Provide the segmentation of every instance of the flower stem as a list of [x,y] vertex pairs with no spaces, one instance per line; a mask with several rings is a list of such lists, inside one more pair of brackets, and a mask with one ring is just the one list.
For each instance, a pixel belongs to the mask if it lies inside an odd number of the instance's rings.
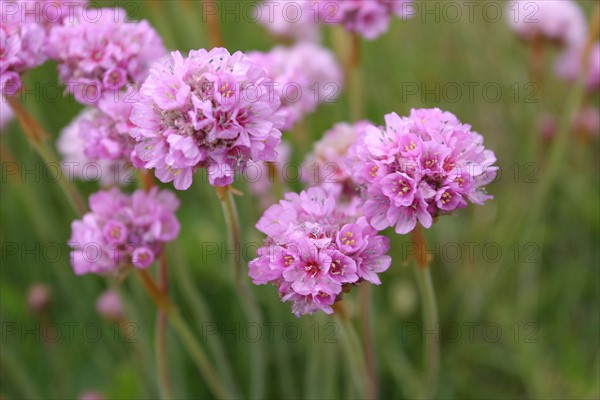
[[[262,315],[255,298],[244,278],[241,251],[241,229],[236,205],[233,196],[233,188],[230,186],[222,187],[216,186],[216,191],[221,203],[227,228],[229,239],[229,245],[233,249],[234,267],[234,280],[243,309],[249,322],[262,326]],[[265,389],[265,363],[264,354],[266,354],[261,343],[257,342],[251,346],[253,363],[251,367],[252,378],[251,379],[251,398],[263,398]]]
[[364,350],[368,376],[367,394],[369,399],[376,399],[378,396],[378,381],[379,381],[377,368],[376,349],[373,334],[371,312],[371,308],[372,304],[371,299],[371,286],[367,283],[366,283],[359,286],[361,317],[361,331],[364,342]]
[[[161,392],[162,399],[172,399],[174,398],[172,385],[169,372],[167,345],[167,328],[168,318],[165,312],[159,309],[156,322],[155,343],[155,349],[157,360],[157,371],[159,379],[159,385]],[[164,296],[168,295],[168,267],[165,251],[160,255],[159,266],[159,287]]]
[[206,19],[207,25],[211,47],[223,47],[223,41],[218,18],[218,12],[208,12],[209,8],[214,10],[218,10],[218,6],[214,0],[204,0],[204,8],[208,11],[206,12],[207,20]]
[[429,260],[427,256],[426,243],[419,226],[416,226],[411,235],[413,244],[416,250],[415,259],[417,267],[416,272],[417,281],[421,297],[424,329],[429,333],[433,331],[434,335],[426,335],[426,340],[424,350],[426,365],[427,378],[426,385],[426,398],[432,398],[435,394],[440,361],[439,336],[439,324],[437,307],[435,294],[429,266]]
[[363,99],[364,101],[363,84],[360,66],[361,60],[360,37],[356,34],[352,34],[351,39],[351,49],[349,57],[347,70],[348,72],[350,104],[351,120],[356,122],[362,118],[364,112],[364,108]]
[[169,319],[172,326],[182,342],[187,351],[206,381],[210,389],[217,398],[224,399],[228,399],[233,397],[226,387],[224,386],[215,372],[204,351],[186,322],[183,320],[179,311],[166,294],[160,289],[147,270],[136,269],[139,277],[145,289],[160,310],[162,310]]
[[[48,145],[47,140],[49,136],[46,132],[33,116],[27,112],[25,108],[17,98],[16,96],[7,96],[7,100],[25,134],[29,140],[30,145],[35,149],[47,166],[54,165],[60,166],[60,163],[53,151]],[[59,173],[58,183],[70,204],[78,215],[82,215],[86,212],[87,208],[79,192],[69,179],[66,178],[64,173]]]

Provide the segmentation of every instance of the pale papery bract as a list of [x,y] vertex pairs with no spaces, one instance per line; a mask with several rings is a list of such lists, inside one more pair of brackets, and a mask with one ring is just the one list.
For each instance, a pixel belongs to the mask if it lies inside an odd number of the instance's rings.
[[585,16],[581,8],[574,0],[545,0],[541,1],[523,0],[513,0],[507,4],[505,12],[508,24],[521,39],[528,41],[545,40],[569,46],[576,45],[585,41],[587,29]]
[[125,10],[118,8],[98,8],[97,18],[93,20],[81,17],[72,22],[66,19],[62,25],[53,27],[48,38],[48,55],[58,63],[59,78],[67,85],[67,91],[74,94],[75,99],[82,104],[96,104],[103,98],[114,98],[117,93],[128,86],[141,83],[145,79],[152,64],[166,55],[166,50],[159,35],[145,20],[132,22],[128,20]]
[[289,47],[277,46],[265,53],[261,52],[252,52],[247,55],[256,63],[266,70],[268,75],[271,79],[276,93],[280,95],[282,103],[281,111],[285,116],[285,123],[282,129],[287,130],[292,129],[296,123],[309,114],[315,111],[319,104],[337,101],[343,85],[343,71],[332,52],[318,44],[303,42]]
[[363,187],[364,206],[362,210],[372,226],[379,231],[394,225],[397,233],[405,234],[413,230],[417,223],[428,229],[435,218],[465,207],[469,201],[478,205],[493,197],[485,192],[484,186],[494,180],[498,167],[494,165],[496,159],[494,153],[483,146],[483,138],[468,125],[461,123],[453,114],[437,109],[412,109],[409,117],[401,117],[394,113],[385,115],[386,126],[382,128],[372,126],[368,127],[349,152],[353,156],[348,158],[348,167],[352,172],[353,180]]
[[163,182],[174,182],[175,189],[184,190],[192,185],[192,176],[200,167],[207,170],[210,184],[214,186],[226,186],[232,183],[236,172],[243,171],[248,160],[261,161],[274,161],[277,155],[275,149],[281,140],[281,129],[284,118],[280,111],[280,98],[269,84],[269,79],[265,71],[240,52],[230,54],[225,48],[215,48],[209,51],[203,49],[191,51],[185,59],[179,52],[173,52],[169,61],[155,64],[140,90],[140,102],[136,103],[130,119],[137,126],[130,132],[137,141],[136,152],[146,168],[155,170],[156,176]]
[[257,229],[267,235],[263,246],[258,249],[256,258],[249,263],[249,274],[255,284],[275,283],[282,301],[292,301],[292,310],[296,315],[309,314],[321,310],[329,314],[333,312],[332,305],[341,298],[342,294],[353,286],[363,283],[381,284],[378,274],[390,268],[391,258],[385,254],[389,249],[389,239],[380,235],[369,225],[364,217],[358,217],[339,204],[335,196],[318,187],[314,187],[300,193],[287,193],[284,199],[267,209],[256,225]]
[[72,235],[68,243],[71,248],[71,261],[76,275],[91,273],[103,275],[116,276],[124,267],[131,266],[142,269],[148,268],[161,253],[165,243],[175,240],[179,232],[180,225],[175,215],[179,202],[173,193],[166,190],[160,191],[156,187],[147,192],[139,189],[130,195],[123,193],[117,188],[96,192],[90,196],[89,203],[91,211],[72,223]]

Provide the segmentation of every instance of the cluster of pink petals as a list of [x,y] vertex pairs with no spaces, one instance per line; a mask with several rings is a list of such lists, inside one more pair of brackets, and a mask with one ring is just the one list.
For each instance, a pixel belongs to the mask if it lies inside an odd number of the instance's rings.
[[569,46],[585,41],[586,33],[586,20],[583,12],[577,3],[571,0],[552,0],[548,1],[514,0],[507,4],[506,12],[508,23],[521,39],[531,41],[542,39]]
[[91,211],[85,214],[81,220],[77,220],[72,223],[72,235],[68,245],[72,248],[71,260],[75,273],[79,275],[90,273],[105,275],[116,275],[124,267],[131,265],[137,268],[148,268],[162,251],[164,243],[174,240],[179,232],[180,226],[175,214],[180,203],[173,193],[168,191],[159,191],[155,188],[148,192],[139,190],[130,195],[121,192],[116,188],[108,190],[97,192],[90,196],[89,203]]
[[190,187],[193,173],[201,168],[207,168],[210,185],[225,186],[232,183],[236,172],[244,169],[248,159],[272,161],[276,159],[275,147],[280,143],[283,117],[279,112],[280,100],[269,85],[269,78],[264,70],[239,51],[231,55],[225,48],[216,48],[209,51],[203,50],[193,51],[185,58],[178,52],[173,52],[171,58],[165,63],[155,64],[140,91],[140,102],[135,104],[130,120],[137,126],[131,132],[138,142],[136,152],[146,168],[154,168],[156,176],[163,182],[174,181],[175,189],[184,190]]
[[249,274],[255,284],[263,284],[272,283],[278,286],[282,301],[292,301],[292,311],[297,315],[310,314],[322,309],[326,313],[333,313],[331,306],[352,286],[365,281],[375,284],[381,284],[378,274],[390,268],[391,259],[386,253],[390,247],[388,238],[380,235],[369,225],[364,217],[358,218],[337,204],[335,196],[317,187],[299,193],[286,193],[285,199],[267,209],[255,227],[267,235],[263,247],[258,248],[257,257],[249,263]]
[[483,137],[470,129],[470,125],[462,124],[453,114],[436,109],[412,109],[409,117],[401,117],[394,113],[386,115],[386,127],[369,126],[350,151],[349,162],[355,182],[364,186],[366,199],[362,210],[372,226],[379,230],[395,225],[396,233],[405,234],[413,230],[418,222],[426,228],[430,227],[435,217],[466,207],[467,200],[479,205],[492,197],[486,194],[482,187],[494,179],[498,168],[493,165],[496,160],[494,153],[483,146]]
[[95,104],[103,97],[113,95],[128,85],[140,83],[145,79],[152,64],[167,54],[160,37],[147,21],[128,21],[125,10],[119,9],[102,8],[98,10],[97,18],[93,20],[81,17],[72,22],[65,20],[63,24],[52,29],[48,39],[48,55],[58,62],[58,70],[60,79],[67,84],[67,90],[75,95],[76,100],[84,104]]
[[319,15],[316,1],[306,0],[280,0],[278,1],[264,1],[256,6],[255,13],[256,20],[267,28],[273,35],[288,37],[298,41],[309,41],[316,42],[320,40],[321,34],[318,22]]
[[362,136],[368,126],[373,125],[367,121],[360,121],[354,124],[344,123],[339,123],[325,133],[322,139],[316,142],[313,147],[313,150],[305,159],[302,166],[302,179],[307,185],[312,186],[318,185],[329,191],[340,194],[342,193],[352,195],[356,194],[356,186],[346,165],[350,147],[356,142],[357,138]]
[[280,95],[282,104],[281,111],[285,116],[285,124],[283,129],[288,130],[306,115],[315,111],[319,103],[336,101],[343,84],[343,72],[333,53],[329,50],[317,44],[307,42],[303,42],[289,47],[277,46],[267,53],[257,52],[252,52],[247,55],[256,63],[266,70],[271,79],[276,93]]
[[[73,22],[75,19],[83,17],[86,15],[83,10],[88,8],[88,0],[1,0],[6,3],[13,3],[9,6],[10,12],[17,12],[20,17],[29,22],[34,22],[40,24],[48,29],[67,21]],[[96,11],[90,11],[90,17],[96,18]]]
[[[26,21],[17,10],[16,12],[7,12],[12,10],[9,6],[8,2],[1,0],[0,6],[0,93],[8,95],[13,95],[18,91],[21,86],[21,75],[25,72],[43,63],[47,58],[45,50],[45,44],[46,34],[42,25],[35,22]],[[17,3],[13,5],[18,8]]]
[[372,40],[377,38],[388,30],[392,16],[407,17],[411,15],[408,11],[409,5],[413,0],[318,0],[319,5],[318,7],[320,20],[327,24],[340,24],[344,26],[346,30],[354,33],[358,33],[368,40]]
[[[558,59],[555,65],[555,71],[558,76],[570,82],[576,81],[582,71],[582,63],[584,48],[584,42],[579,45],[573,46],[565,51]],[[600,42],[595,42],[590,51],[587,68],[586,87],[589,92],[597,92],[600,88]]]

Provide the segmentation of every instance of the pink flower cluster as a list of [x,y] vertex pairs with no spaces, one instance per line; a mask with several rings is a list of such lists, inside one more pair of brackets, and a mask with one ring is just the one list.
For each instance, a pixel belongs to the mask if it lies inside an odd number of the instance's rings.
[[251,60],[266,70],[274,86],[274,90],[281,98],[282,104],[281,111],[285,116],[285,124],[283,129],[287,130],[292,128],[294,124],[306,115],[315,111],[319,103],[335,101],[343,84],[343,72],[333,53],[329,50],[317,44],[303,42],[290,47],[277,46],[267,53],[257,52],[252,52],[248,54]]
[[349,32],[358,33],[368,40],[372,40],[377,38],[388,30],[392,16],[405,17],[412,16],[408,11],[413,0],[318,0],[320,19],[327,24],[342,24]]
[[292,301],[292,311],[297,315],[310,314],[322,309],[326,313],[333,313],[331,306],[352,286],[365,281],[375,284],[381,284],[378,274],[390,268],[391,259],[386,253],[390,247],[388,238],[380,235],[369,225],[364,217],[358,218],[337,205],[335,197],[317,186],[300,193],[286,193],[285,199],[267,209],[255,227],[267,235],[263,247],[258,249],[258,257],[249,263],[249,274],[255,284],[273,283],[278,286],[282,301]]
[[272,33],[278,36],[283,36],[292,38],[298,41],[305,41],[318,42],[321,36],[320,27],[318,23],[318,15],[316,1],[306,0],[280,0],[276,2],[270,1],[264,1],[256,6],[254,14],[256,19]]
[[[1,0],[7,3],[12,3],[9,7],[10,12],[16,14],[21,18],[29,22],[39,23],[47,29],[49,29],[66,21],[71,21],[82,16],[83,9],[88,7],[88,0]],[[95,11],[89,14],[95,17]]]
[[367,128],[371,123],[367,121],[360,121],[354,124],[344,123],[338,123],[331,129],[324,134],[323,138],[314,144],[312,152],[305,159],[302,166],[302,180],[307,184],[311,186],[318,185],[336,193],[354,195],[356,194],[356,186],[346,165],[349,156],[348,152],[351,146],[356,142],[357,138],[362,136]]
[[48,39],[48,55],[57,61],[60,79],[67,84],[67,90],[75,95],[76,100],[84,104],[95,104],[104,96],[118,92],[128,84],[140,83],[147,77],[150,65],[166,55],[166,51],[158,34],[145,20],[134,22],[128,20],[124,9],[98,8],[98,19],[93,21],[86,18],[79,18],[74,22],[65,21],[62,25],[53,28]]
[[147,193],[140,189],[131,195],[120,192],[117,188],[104,191],[100,191],[90,196],[89,204],[91,211],[85,214],[81,220],[77,220],[72,223],[72,235],[68,245],[72,248],[71,259],[74,270],[77,275],[89,273],[108,275],[117,275],[122,268],[131,265],[137,268],[148,268],[162,251],[164,243],[174,240],[179,232],[180,226],[175,214],[180,203],[173,193],[168,191],[159,191],[156,187]]
[[[583,48],[585,44],[581,43],[565,50],[558,59],[555,65],[555,71],[558,76],[570,82],[576,81],[582,70],[582,61],[584,49]],[[589,56],[587,69],[586,87],[589,92],[597,92],[600,88],[600,42],[595,42],[592,47]]]
[[380,231],[394,225],[398,234],[405,234],[413,230],[418,220],[426,229],[430,227],[435,217],[466,207],[468,200],[476,204],[482,204],[492,197],[486,194],[482,187],[494,179],[498,168],[493,165],[496,160],[494,153],[483,146],[483,137],[470,129],[470,125],[462,124],[453,114],[436,109],[412,109],[409,117],[401,117],[394,113],[386,115],[386,124],[384,128],[369,126],[350,151],[353,156],[348,158],[354,180],[363,186],[366,194],[363,211],[372,226]]
[[236,170],[243,170],[248,159],[273,161],[276,157],[275,147],[280,143],[283,118],[279,111],[280,99],[268,85],[269,79],[265,72],[240,51],[231,55],[225,48],[216,48],[209,51],[203,50],[193,51],[185,58],[178,52],[173,52],[170,59],[162,64],[155,64],[140,91],[141,101],[135,104],[130,120],[137,126],[131,132],[138,142],[136,152],[146,168],[155,168],[155,174],[163,182],[174,181],[175,189],[184,190],[190,187],[193,173],[200,168],[207,168],[210,185],[224,186],[232,184]]
[[[13,95],[18,91],[21,86],[21,75],[28,70],[33,68],[43,63],[47,58],[45,51],[45,30],[41,25],[35,22],[25,21],[18,12],[9,12],[11,9],[7,1],[1,0],[0,6],[0,93],[8,95]],[[17,4],[12,5],[18,8]]]
[[569,46],[583,42],[586,36],[586,22],[584,14],[578,4],[571,0],[534,1],[530,0],[515,0],[508,3],[506,10],[508,23],[521,39],[528,41],[540,40],[546,40]]

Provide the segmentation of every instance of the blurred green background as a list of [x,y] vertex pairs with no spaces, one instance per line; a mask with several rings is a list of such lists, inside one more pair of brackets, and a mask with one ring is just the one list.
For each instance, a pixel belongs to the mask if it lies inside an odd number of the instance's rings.
[[[453,23],[440,12],[427,15],[420,12],[410,21],[394,20],[387,34],[372,42],[363,42],[362,74],[365,88],[365,118],[381,125],[385,113],[407,114],[412,107],[438,107],[452,112],[485,137],[485,145],[496,152],[502,175],[487,188],[496,198],[482,207],[471,206],[452,217],[445,217],[425,233],[433,256],[432,271],[439,305],[442,359],[436,398],[600,398],[600,362],[599,155],[598,140],[571,136],[547,195],[536,197],[548,169],[548,154],[553,142],[540,139],[537,126],[541,112],[562,115],[571,86],[555,78],[550,70],[559,50],[548,49],[542,87],[528,86],[528,47],[515,38],[503,17],[475,10],[472,22],[460,1],[464,15]],[[0,306],[2,330],[0,377],[0,398],[76,398],[82,391],[95,389],[110,399],[158,398],[153,344],[155,307],[134,278],[123,283],[130,331],[126,335],[96,314],[94,303],[108,283],[96,276],[75,277],[70,266],[67,242],[75,215],[15,122],[1,138],[2,149]],[[196,178],[191,190],[176,193],[183,202],[178,214],[183,227],[177,243],[167,246],[171,269],[171,293],[198,334],[213,361],[220,348],[233,366],[233,376],[247,394],[252,366],[248,357],[255,331],[249,331],[231,280],[231,260],[222,254],[206,254],[211,242],[225,247],[226,237],[219,201],[208,183]],[[260,340],[268,357],[267,394],[269,398],[354,398],[337,329],[328,315],[293,317],[289,304],[280,303],[274,286],[252,287],[266,318]],[[383,285],[373,288],[373,315],[381,398],[413,398],[424,393],[421,315],[412,262],[407,251],[408,238],[391,231],[393,266],[381,276]],[[123,2],[133,19],[148,19],[162,36],[169,49],[185,51],[210,46],[200,1]],[[321,106],[303,121],[302,131],[284,134],[292,144],[292,161],[301,162],[315,141],[336,122],[351,120],[345,91],[338,102]],[[225,46],[231,51],[267,50],[278,42],[263,26],[229,14],[221,25]],[[170,371],[178,397],[203,398],[212,396],[174,334],[169,334]],[[81,109],[70,96],[50,100],[30,94],[24,103],[54,137]],[[260,215],[259,202],[240,181],[235,185],[247,194],[238,198],[245,242],[258,244],[263,238],[253,227]],[[26,291],[33,283],[44,283],[52,289],[52,302],[44,313],[33,313],[26,305]],[[49,63],[27,74],[26,84],[56,82],[55,64]],[[344,299],[354,321],[358,313],[358,294],[356,290]],[[9,161],[30,172],[23,177],[9,174]],[[96,183],[76,183],[86,195],[98,189]],[[54,323],[62,337],[54,340],[56,331],[43,331],[46,323]],[[331,29],[325,28],[324,44],[331,47]],[[595,2],[579,2],[589,15]],[[289,183],[294,191],[303,188],[299,182]],[[445,2],[427,2],[432,10]],[[598,95],[588,100],[598,108]],[[503,12],[505,3],[494,2]],[[254,258],[252,247],[245,257]],[[464,89],[457,97],[455,87]],[[420,93],[410,94],[415,85]],[[424,94],[423,87],[435,93]]]

